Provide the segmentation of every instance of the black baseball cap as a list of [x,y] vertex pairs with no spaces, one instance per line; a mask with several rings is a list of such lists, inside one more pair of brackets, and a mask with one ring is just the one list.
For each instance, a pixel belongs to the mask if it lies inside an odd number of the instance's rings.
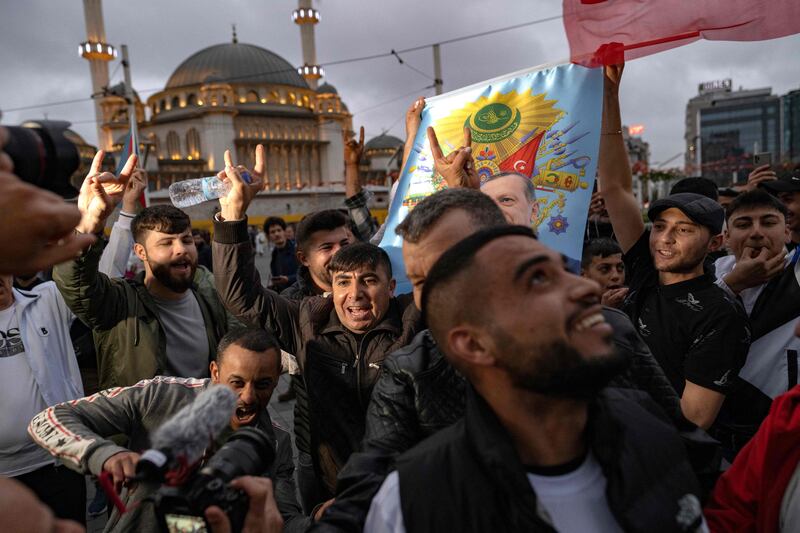
[[800,191],[800,176],[796,175],[789,176],[775,180],[761,182],[759,186],[764,188],[774,194],[784,192],[795,192]]
[[670,208],[676,208],[680,210],[694,222],[708,228],[715,235],[721,233],[725,216],[724,209],[715,201],[705,196],[694,193],[676,193],[655,201],[649,206],[648,217],[652,221],[663,211]]

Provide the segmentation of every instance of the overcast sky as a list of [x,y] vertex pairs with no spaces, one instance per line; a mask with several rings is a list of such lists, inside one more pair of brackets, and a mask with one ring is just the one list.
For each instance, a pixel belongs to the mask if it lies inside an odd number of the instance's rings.
[[[231,23],[236,23],[240,42],[250,43],[270,49],[295,65],[302,63],[299,28],[291,22],[291,12],[298,6],[293,0],[103,0],[106,39],[113,45],[128,44],[134,87],[144,99],[163,88],[171,72],[196,50],[231,40]],[[772,87],[775,95],[800,87],[800,35],[769,41],[750,43],[701,41],[627,64],[622,87],[623,122],[645,125],[644,138],[651,146],[651,162],[661,162],[684,151],[684,114],[686,101],[697,92],[697,83],[731,77],[736,88]],[[0,106],[3,124],[16,124],[29,118],[68,119],[89,142],[97,142],[91,101],[9,112],[10,108],[88,97],[92,91],[88,62],[77,55],[77,45],[87,38],[81,0],[0,0],[0,63],[4,71],[0,81]],[[378,0],[314,0],[323,20],[316,27],[317,56],[320,63],[401,49],[561,14],[560,0]],[[565,59],[570,55],[561,19],[545,23],[442,46],[444,91],[447,91],[527,67]],[[416,94],[432,95],[431,80],[389,58],[326,67],[327,81],[335,86],[353,114],[356,127],[363,124],[371,137],[388,128],[391,134],[404,137],[402,115]],[[432,52],[427,49],[403,55],[407,63],[433,77]],[[123,80],[118,61],[111,64],[112,84]]]

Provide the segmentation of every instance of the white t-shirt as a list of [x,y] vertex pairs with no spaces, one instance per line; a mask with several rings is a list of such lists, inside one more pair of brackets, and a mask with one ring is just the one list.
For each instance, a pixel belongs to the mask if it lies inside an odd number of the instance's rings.
[[[528,474],[528,479],[538,499],[547,511],[556,530],[562,533],[580,532],[608,533],[619,533],[623,531],[612,514],[605,495],[606,481],[601,469],[591,452],[582,464],[576,469],[564,475],[552,476],[544,476]],[[365,524],[364,533],[405,533],[401,505],[398,472],[390,473],[373,500]]]
[[23,341],[20,335],[18,318],[16,314],[16,302],[8,308],[0,311],[0,475],[10,477],[24,474],[53,463],[54,459],[47,452],[32,441],[27,432],[28,425],[33,417],[47,407],[33,375]]

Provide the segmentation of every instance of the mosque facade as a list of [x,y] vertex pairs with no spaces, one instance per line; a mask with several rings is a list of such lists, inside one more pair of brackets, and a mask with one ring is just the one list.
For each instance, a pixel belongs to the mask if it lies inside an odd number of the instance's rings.
[[[257,45],[239,42],[234,29],[231,42],[210,46],[191,55],[175,69],[162,90],[151,95],[143,102],[135,92],[133,98],[141,152],[146,158],[146,167],[150,176],[150,198],[152,203],[168,202],[167,188],[175,181],[215,174],[224,167],[223,153],[230,149],[236,162],[252,168],[256,145],[263,144],[266,150],[265,191],[258,195],[251,210],[253,221],[271,215],[284,216],[293,221],[311,210],[341,207],[344,196],[344,142],[354,135],[352,116],[335,87],[327,83],[317,84],[324,73],[316,63],[313,37],[313,25],[319,21],[319,13],[310,7],[310,0],[300,0],[300,5],[292,17],[301,28],[304,64],[297,68],[275,53]],[[396,177],[402,155],[402,141],[387,135],[380,135],[367,143],[361,170],[372,193],[371,202],[380,219],[387,206],[389,177]],[[129,130],[129,109],[123,84],[106,89],[104,97],[97,102],[99,145],[113,153],[119,153]],[[101,14],[86,17],[89,40],[81,47],[106,47]],[[211,222],[215,201],[187,209],[194,220]],[[85,9],[100,9],[100,0],[84,0]],[[97,70],[98,53],[89,58],[94,78]]]

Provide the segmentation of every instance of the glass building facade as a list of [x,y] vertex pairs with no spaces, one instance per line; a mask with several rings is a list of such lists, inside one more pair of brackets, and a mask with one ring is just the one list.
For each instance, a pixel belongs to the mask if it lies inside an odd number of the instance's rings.
[[776,96],[767,94],[756,97],[722,99],[713,102],[711,106],[699,109],[699,145],[702,175],[722,185],[745,181],[753,166],[753,154],[761,152],[770,152],[776,164],[782,157],[781,137],[780,99]]

